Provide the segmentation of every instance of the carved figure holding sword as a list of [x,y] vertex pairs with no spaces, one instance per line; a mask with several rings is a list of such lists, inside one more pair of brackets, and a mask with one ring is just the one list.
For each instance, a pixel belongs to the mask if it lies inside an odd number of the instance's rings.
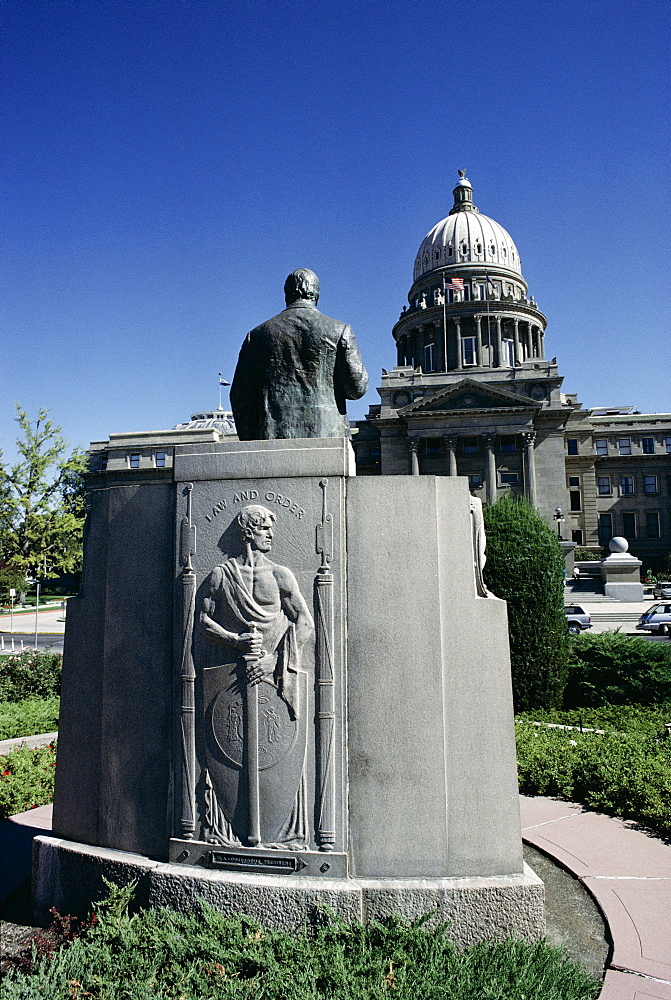
[[237,518],[237,525],[244,547],[244,553],[226,560],[211,573],[209,595],[204,599],[200,617],[201,628],[211,640],[236,650],[245,664],[246,733],[245,737],[249,816],[247,838],[250,846],[257,846],[261,841],[259,814],[259,683],[264,682],[271,684],[288,707],[290,719],[298,719],[306,708],[300,701],[299,673],[302,646],[314,631],[313,620],[294,575],[288,568],[273,562],[266,555],[272,548],[275,513],[260,505],[251,505],[242,509]]

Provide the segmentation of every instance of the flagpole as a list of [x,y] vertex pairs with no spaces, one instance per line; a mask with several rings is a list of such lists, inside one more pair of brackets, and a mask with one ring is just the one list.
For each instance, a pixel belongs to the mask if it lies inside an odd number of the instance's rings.
[[445,374],[448,370],[447,341],[446,309],[447,290],[446,287],[446,276],[443,272],[443,310],[444,332],[444,362]]

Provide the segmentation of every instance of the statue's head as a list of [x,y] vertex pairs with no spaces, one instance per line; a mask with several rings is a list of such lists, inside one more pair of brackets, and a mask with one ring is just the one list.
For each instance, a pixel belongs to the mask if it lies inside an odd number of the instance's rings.
[[291,273],[287,278],[284,285],[285,300],[288,305],[300,299],[312,301],[316,305],[319,298],[320,290],[320,285],[318,277],[312,270],[305,268],[299,268]]
[[272,526],[276,519],[276,515],[269,509],[261,505],[250,505],[243,508],[237,516],[237,524],[243,541],[251,543],[253,547],[261,551],[269,551],[271,547],[273,538]]

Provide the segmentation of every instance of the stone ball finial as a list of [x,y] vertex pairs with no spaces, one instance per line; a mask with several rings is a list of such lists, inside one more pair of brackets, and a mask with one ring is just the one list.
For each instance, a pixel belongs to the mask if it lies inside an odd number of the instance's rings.
[[627,539],[621,536],[614,536],[609,543],[609,548],[612,553],[617,553],[621,554],[628,552],[629,544]]

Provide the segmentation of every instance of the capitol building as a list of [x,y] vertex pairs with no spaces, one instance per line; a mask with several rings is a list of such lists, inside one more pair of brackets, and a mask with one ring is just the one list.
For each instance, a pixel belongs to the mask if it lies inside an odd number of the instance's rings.
[[[408,301],[392,330],[397,365],[382,373],[379,402],[352,428],[358,475],[443,475],[468,477],[470,490],[490,504],[507,490],[526,496],[550,524],[556,524],[568,555],[576,545],[602,555],[613,535],[628,538],[630,552],[642,560],[644,571],[668,572],[666,564],[671,545],[671,414],[643,414],[634,407],[583,407],[575,395],[564,391],[556,357],[546,360],[546,319],[527,287],[517,246],[508,232],[474,205],[471,182],[461,171],[452,209],[422,240],[415,262]],[[236,440],[232,414],[221,407],[200,411],[168,431],[116,434],[91,446],[91,471],[122,482],[139,471],[152,473],[158,481],[171,477],[175,444]]]
[[634,406],[584,408],[575,395],[564,391],[556,357],[546,360],[546,318],[528,291],[517,247],[508,232],[474,205],[472,185],[461,170],[450,213],[425,236],[416,255],[408,301],[392,331],[397,365],[382,373],[379,404],[371,406],[365,420],[355,423],[354,439],[358,475],[467,475],[471,491],[490,504],[507,489],[526,496],[550,524],[558,522],[562,538],[600,554],[613,535],[624,535],[645,569],[663,570],[671,545],[671,414],[641,414]]

